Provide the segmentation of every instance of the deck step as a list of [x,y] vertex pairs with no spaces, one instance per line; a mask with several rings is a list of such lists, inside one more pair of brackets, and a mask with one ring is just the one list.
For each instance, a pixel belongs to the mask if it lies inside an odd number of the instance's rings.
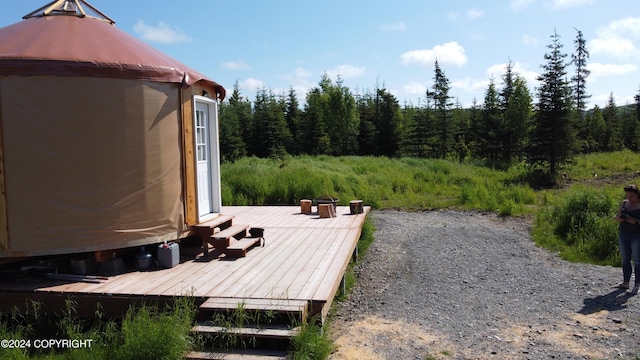
[[217,350],[205,351],[194,351],[187,354],[184,358],[186,360],[278,360],[282,359],[283,360],[287,359],[287,351],[269,350],[240,349],[232,352],[230,351]]
[[233,226],[233,220],[235,217],[235,215],[219,215],[213,219],[200,223],[194,226],[201,241],[203,254],[205,257],[208,256],[209,248],[210,238],[214,233],[218,233]]
[[298,327],[291,329],[284,327],[256,327],[252,326],[242,327],[234,327],[205,325],[204,323],[200,323],[192,327],[192,332],[197,333],[220,335],[227,335],[232,334],[244,338],[257,338],[269,340],[289,340],[300,332]]
[[223,251],[230,245],[232,239],[240,239],[246,236],[249,225],[233,225],[229,227],[222,230],[211,235],[203,234],[200,235],[202,242],[203,252],[206,257],[208,254],[208,245],[210,244],[214,246],[216,250]]
[[247,230],[249,229],[249,225],[232,225],[232,226],[210,236],[212,240],[229,240],[232,238],[239,239],[244,238],[247,234]]
[[262,238],[258,237],[256,238],[243,238],[236,241],[232,241],[229,245],[224,251],[225,254],[230,257],[245,257],[247,252],[248,251],[255,246],[259,245],[262,241]]
[[306,320],[308,312],[308,300],[283,299],[239,298],[210,298],[200,305],[199,310],[201,314],[220,312],[225,312],[229,313],[241,309],[245,311],[271,313],[272,316],[276,316],[290,324],[299,324]]
[[215,218],[198,224],[193,226],[198,230],[199,234],[208,234],[208,237],[214,233],[214,229],[218,228],[219,230],[223,230],[232,226],[235,215],[220,215]]

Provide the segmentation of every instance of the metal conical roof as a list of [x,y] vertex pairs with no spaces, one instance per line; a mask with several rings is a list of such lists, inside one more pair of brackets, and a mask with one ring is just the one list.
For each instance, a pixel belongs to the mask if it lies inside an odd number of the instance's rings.
[[[219,98],[224,99],[225,89],[220,85],[194,70],[114,26],[114,22],[84,1],[57,0],[25,16],[25,20],[0,29],[0,77],[13,75],[24,76],[51,75],[125,78],[178,83],[186,87],[200,81],[208,83],[215,88]],[[91,9],[91,16],[86,13],[86,9]]]

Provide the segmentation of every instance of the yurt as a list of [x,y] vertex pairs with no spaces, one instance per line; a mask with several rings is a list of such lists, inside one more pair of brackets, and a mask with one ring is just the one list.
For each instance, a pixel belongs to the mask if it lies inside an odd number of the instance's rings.
[[117,28],[114,21],[83,0],[57,0],[25,16],[23,20],[0,29],[0,259],[117,249],[161,242],[186,237],[194,225],[216,216],[221,208],[220,192],[217,102],[225,97],[225,89],[217,83]]

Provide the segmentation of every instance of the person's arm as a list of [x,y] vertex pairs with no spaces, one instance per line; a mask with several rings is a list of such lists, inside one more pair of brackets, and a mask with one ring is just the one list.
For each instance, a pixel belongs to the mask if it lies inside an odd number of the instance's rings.
[[626,219],[621,217],[622,214],[621,213],[623,208],[626,201],[627,200],[623,200],[620,204],[620,205],[616,214],[616,218],[615,216],[616,221],[621,222],[619,223],[626,221]]

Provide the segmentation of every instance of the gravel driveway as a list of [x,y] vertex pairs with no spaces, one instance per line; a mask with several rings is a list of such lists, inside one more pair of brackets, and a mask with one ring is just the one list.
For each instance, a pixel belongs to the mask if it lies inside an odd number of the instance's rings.
[[529,235],[531,220],[524,218],[500,218],[495,215],[476,212],[438,211],[411,213],[384,210],[369,213],[376,227],[375,241],[356,267],[358,282],[347,300],[338,305],[329,330],[337,349],[331,359],[598,359],[631,358],[640,353],[640,297],[611,287],[621,280],[621,268],[569,263],[534,245]]

